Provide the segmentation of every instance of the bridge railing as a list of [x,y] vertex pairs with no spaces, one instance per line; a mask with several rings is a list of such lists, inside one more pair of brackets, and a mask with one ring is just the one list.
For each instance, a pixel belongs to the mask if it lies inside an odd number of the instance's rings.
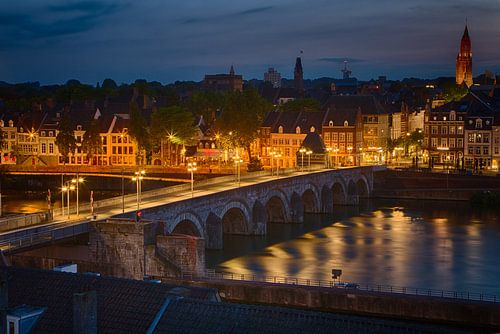
[[71,237],[88,232],[88,223],[77,223],[69,225],[57,227],[49,230],[13,238],[0,241],[0,250],[4,252],[10,252],[22,248],[28,248],[37,245]]
[[307,279],[294,277],[282,276],[247,274],[241,274],[226,272],[219,272],[208,269],[203,275],[199,275],[189,272],[183,272],[180,278],[191,280],[199,279],[208,280],[231,280],[263,283],[295,285],[316,287],[333,288],[347,290],[388,293],[443,298],[462,300],[480,301],[498,303],[500,302],[500,298],[495,295],[471,292],[443,290],[425,288],[405,287],[389,285],[351,283],[338,281],[329,280]]

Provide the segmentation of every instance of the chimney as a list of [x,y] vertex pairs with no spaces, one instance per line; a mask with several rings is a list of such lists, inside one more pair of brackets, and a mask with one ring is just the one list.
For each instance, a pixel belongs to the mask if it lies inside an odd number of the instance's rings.
[[97,334],[97,298],[96,291],[88,291],[81,293],[75,293],[73,296],[73,334]]

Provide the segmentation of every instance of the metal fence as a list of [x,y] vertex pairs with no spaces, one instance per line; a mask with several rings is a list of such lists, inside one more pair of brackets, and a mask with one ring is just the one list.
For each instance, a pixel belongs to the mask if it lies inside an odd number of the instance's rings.
[[11,252],[21,248],[25,248],[71,237],[88,232],[89,228],[87,222],[80,222],[61,226],[56,228],[52,228],[48,230],[12,238],[0,241],[0,250],[4,252]]
[[307,279],[294,277],[261,275],[251,274],[240,274],[225,272],[218,272],[214,270],[208,270],[202,275],[198,275],[188,272],[183,272],[180,278],[191,280],[231,280],[261,283],[281,284],[328,288],[332,288],[346,290],[355,290],[371,292],[401,294],[408,295],[432,297],[462,300],[478,301],[498,303],[500,300],[496,295],[470,292],[444,290],[423,288],[404,287],[388,285],[370,284],[349,283],[338,281],[329,280]]

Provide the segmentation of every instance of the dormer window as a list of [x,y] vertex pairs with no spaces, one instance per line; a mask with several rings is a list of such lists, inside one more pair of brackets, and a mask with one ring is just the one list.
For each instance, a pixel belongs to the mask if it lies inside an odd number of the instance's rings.
[[77,127],[77,131],[81,131],[82,129],[82,125],[77,125],[76,129]]
[[445,116],[443,116],[443,121],[446,121],[447,119],[447,117]]
[[348,126],[348,122],[346,119],[344,122],[344,127],[347,127]]
[[334,124],[332,120],[329,121],[329,126],[332,127],[333,127]]
[[128,128],[123,128],[123,132],[126,133],[128,132]]
[[475,123],[475,127],[479,129],[480,128],[482,128],[482,121],[479,117],[478,119],[476,119]]
[[450,121],[455,121],[456,119],[456,115],[455,111],[450,111],[450,113],[449,117]]
[[46,132],[45,131],[41,131],[41,137],[45,137],[46,136]]
[[301,129],[298,125],[296,128],[296,134],[300,134],[301,133]]
[[14,124],[12,120],[9,120],[8,124],[9,122],[9,127],[13,127],[13,123]]
[[312,133],[316,132],[315,131],[315,127],[313,126],[311,126],[310,131]]
[[0,127],[4,127],[4,121],[2,120],[0,120]]
[[49,137],[53,137],[53,132],[51,131],[49,131]]
[[282,134],[283,132],[283,128],[284,127],[280,126],[278,128],[278,133]]

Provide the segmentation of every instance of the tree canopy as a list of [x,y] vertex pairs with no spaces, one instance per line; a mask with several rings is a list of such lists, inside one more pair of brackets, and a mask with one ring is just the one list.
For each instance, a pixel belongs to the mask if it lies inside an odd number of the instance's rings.
[[100,128],[98,120],[92,119],[88,127],[83,136],[82,145],[82,151],[86,154],[88,159],[92,159],[95,154],[101,153],[102,145],[100,134]]
[[319,101],[309,98],[301,98],[303,99],[298,99],[289,101],[282,105],[280,107],[281,110],[286,112],[289,111],[294,111],[315,112],[319,112],[321,108]]
[[64,114],[61,120],[58,133],[55,142],[59,151],[65,162],[67,162],[69,154],[73,152],[76,148],[76,140],[74,134],[74,129],[73,124],[68,114]]
[[257,137],[259,127],[261,126],[265,113],[270,110],[272,106],[253,89],[249,89],[242,92],[235,92],[231,93],[226,96],[226,102],[222,114],[215,122],[216,128],[221,134],[223,138],[228,140],[233,147],[241,147],[246,148],[250,159],[251,158],[250,145]]
[[170,141],[176,144],[185,145],[185,144],[190,145],[195,132],[194,123],[194,118],[191,112],[187,111],[185,108],[178,106],[173,106],[167,107],[160,108],[154,112],[151,117],[151,136],[155,144],[159,144],[162,139],[168,137]]

